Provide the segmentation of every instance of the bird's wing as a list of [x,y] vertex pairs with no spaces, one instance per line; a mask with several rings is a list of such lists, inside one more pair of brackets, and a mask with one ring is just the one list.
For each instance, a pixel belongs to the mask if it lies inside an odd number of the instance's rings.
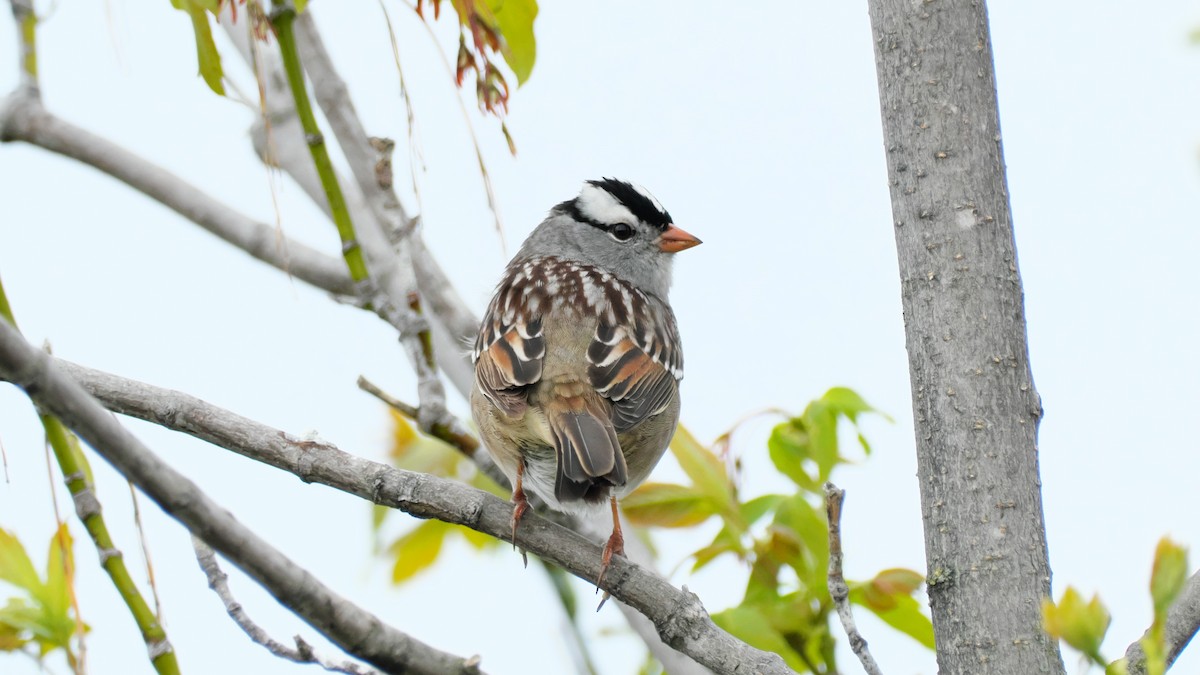
[[675,319],[669,307],[651,296],[633,290],[631,302],[623,303],[626,312],[610,312],[602,316],[587,354],[590,365],[589,376],[595,389],[613,404],[613,425],[618,432],[627,431],[646,419],[665,410],[678,391],[678,382],[683,376],[682,353]]
[[473,354],[477,387],[494,405],[509,416],[518,417],[524,413],[527,403],[524,391],[541,379],[543,359],[546,351],[541,316],[532,314],[524,302],[524,295],[511,285],[500,287],[493,299],[476,340]]

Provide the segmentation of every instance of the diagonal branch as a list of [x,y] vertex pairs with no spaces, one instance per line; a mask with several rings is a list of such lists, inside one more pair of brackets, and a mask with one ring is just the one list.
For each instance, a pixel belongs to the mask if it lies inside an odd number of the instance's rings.
[[22,388],[40,406],[61,419],[164,510],[246,572],[283,604],[343,649],[361,659],[389,671],[433,673],[478,672],[477,663],[432,648],[387,625],[374,616],[341,597],[235,519],[190,481],[151,452],[75,381],[55,367],[53,358],[27,343],[8,323],[0,320],[0,376]]
[[[478,328],[478,318],[471,312],[425,246],[414,220],[407,215],[395,194],[378,185],[380,176],[376,173],[377,151],[371,146],[360,123],[347,121],[356,115],[345,93],[346,89],[323,50],[313,59],[310,39],[316,30],[307,28],[311,7],[297,21],[299,44],[321,105],[341,146],[351,148],[353,166],[369,166],[358,174],[365,182],[338,177],[352,220],[359,225],[359,240],[372,263],[372,274],[406,275],[414,272],[436,343],[436,357],[446,377],[465,398],[473,385],[473,375],[464,346]],[[305,146],[304,135],[279,57],[271,50],[258,49],[247,26],[233,23],[231,12],[225,9],[220,16],[221,24],[239,53],[261,83],[265,109],[263,116],[252,126],[250,134],[257,154],[263,161],[286,172],[327,215],[332,215],[319,178]],[[398,232],[411,243],[410,265],[404,266],[389,242]],[[331,85],[322,84],[328,72],[337,80]],[[376,236],[380,231],[385,234],[383,242]]]
[[[1165,651],[1167,668],[1171,666],[1182,651],[1190,642],[1200,628],[1200,572],[1196,572],[1188,580],[1184,588],[1168,612],[1165,633],[1166,647]],[[1125,654],[1128,675],[1146,675],[1145,653],[1139,639],[1130,645]]]
[[354,295],[354,288],[342,262],[307,246],[284,238],[271,226],[255,221],[224,204],[168,171],[105,139],[61,119],[45,109],[39,100],[16,92],[8,97],[0,111],[0,142],[22,141],[79,161],[115,178],[191,220],[213,234],[254,257],[312,285],[338,295]]
[[[180,431],[255,460],[289,472],[308,483],[319,483],[422,518],[432,518],[464,526],[506,541],[511,541],[511,505],[489,494],[451,480],[401,470],[347,453],[328,443],[296,439],[284,432],[243,417],[183,393],[157,387],[54,359],[56,370],[66,373],[111,410]],[[695,594],[678,589],[648,570],[617,556],[606,574],[602,588],[652,621],[664,643],[718,673],[789,673],[781,658],[745,644],[715,626]],[[599,574],[600,547],[590,539],[530,512],[522,522],[521,546],[589,582]],[[0,372],[3,368],[4,344],[0,339]],[[219,549],[217,542],[202,536]]]
[[318,664],[328,671],[346,673],[353,675],[379,675],[376,671],[362,669],[354,662],[335,663],[320,657],[310,645],[297,634],[294,638],[296,646],[290,647],[275,640],[260,626],[253,622],[246,613],[245,609],[233,596],[228,584],[228,577],[220,567],[214,551],[202,540],[193,536],[192,541],[197,561],[208,580],[209,586],[220,598],[228,614],[241,629],[256,643],[264,647],[273,655],[299,664]]

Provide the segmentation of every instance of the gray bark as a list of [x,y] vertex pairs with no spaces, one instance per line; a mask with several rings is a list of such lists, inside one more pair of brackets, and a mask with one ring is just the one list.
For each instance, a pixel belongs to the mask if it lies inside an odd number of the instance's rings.
[[388,672],[444,674],[452,673],[479,674],[479,658],[463,658],[437,650],[389,626],[370,613],[347,601],[236,520],[234,516],[211,500],[197,485],[162,461],[127,430],[74,380],[54,367],[52,357],[28,344],[11,324],[0,318],[0,377],[22,388],[41,410],[55,415],[159,506],[255,580],[285,606],[348,653]]
[[[1169,610],[1165,629],[1166,663],[1169,669],[1200,628],[1200,571],[1190,577],[1179,596]],[[1125,654],[1128,675],[1145,675],[1146,671],[1145,654],[1139,639],[1129,646]]]
[[[34,350],[0,319],[0,378],[22,386],[40,406],[58,415],[71,427],[94,418],[96,405],[184,433],[293,474],[306,483],[322,484],[420,518],[434,518],[466,527],[511,542],[511,504],[454,480],[396,469],[341,450],[324,441],[300,439],[188,395],[79,366]],[[408,672],[459,673],[459,663],[451,663],[443,670],[425,670],[412,664],[429,661],[426,647],[386,626],[372,632],[372,639],[347,647],[326,630],[330,614],[343,625],[363,612],[349,603],[313,600],[307,585],[288,591],[271,576],[258,576],[261,561],[279,555],[218,509],[215,513],[205,497],[191,484],[147,451],[109,415],[104,430],[129,441],[96,446],[109,438],[82,426],[76,431],[124,473],[130,464],[113,453],[133,454],[152,467],[131,479],[169,513],[270,590],[284,604],[355,656],[386,668],[389,654],[379,655],[381,649],[413,649]],[[693,592],[677,589],[655,572],[616,556],[600,587],[647,618],[664,644],[720,675],[784,675],[791,672],[778,654],[760,651],[718,628]],[[591,580],[599,576],[601,545],[532,511],[521,520],[521,547],[581,578]],[[478,667],[477,659],[460,660],[466,673]],[[302,574],[320,593],[331,593],[306,573]],[[232,537],[251,544],[230,548],[224,543]],[[696,672],[693,665],[682,672]]]
[[1036,437],[1042,411],[1029,366],[1022,293],[1004,170],[991,47],[985,2],[869,0],[910,366],[929,590],[941,674],[1064,673],[1058,645],[1041,630],[1040,600],[1050,594],[1050,575],[1041,500]]

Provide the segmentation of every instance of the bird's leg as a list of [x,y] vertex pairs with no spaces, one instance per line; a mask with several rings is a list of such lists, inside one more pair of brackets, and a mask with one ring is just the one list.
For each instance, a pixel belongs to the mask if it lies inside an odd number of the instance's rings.
[[611,496],[610,500],[613,522],[613,531],[605,546],[603,551],[601,568],[597,583],[598,589],[602,582],[605,574],[611,562],[613,555],[619,555],[624,556],[624,540],[619,518],[617,500],[615,496]]
[[[517,549],[517,530],[519,522],[529,508],[529,505],[522,484],[522,480],[525,468],[523,460],[518,464],[516,482],[512,496],[513,507],[513,511],[511,523],[512,527],[512,542],[514,550]],[[520,549],[525,567],[528,566],[527,555],[524,549]]]

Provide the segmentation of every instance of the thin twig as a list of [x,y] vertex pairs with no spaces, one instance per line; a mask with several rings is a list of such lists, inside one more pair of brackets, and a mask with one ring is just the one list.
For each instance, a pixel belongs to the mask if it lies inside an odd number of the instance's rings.
[[[126,477],[168,513],[223,554],[269,591],[276,599],[347,652],[384,670],[431,673],[478,672],[478,667],[467,660],[430,647],[401,632],[337,594],[238,521],[234,516],[211,500],[201,489],[149,450],[78,384],[55,367],[53,358],[28,344],[7,322],[0,322],[0,376],[22,388],[40,407],[62,420]],[[297,451],[303,453],[304,443],[297,443]]]
[[[480,447],[479,441],[472,435],[468,433],[457,433],[449,427],[444,425],[435,425],[431,431],[430,435],[444,442],[458,450],[469,458],[474,459]],[[357,384],[360,389],[370,394],[415,422],[419,419],[420,412],[417,408],[398,399],[384,391],[364,376],[360,375],[357,380]]]
[[448,425],[457,433],[464,432],[445,406],[445,394],[433,353],[429,322],[421,312],[419,291],[409,234],[414,230],[415,222],[405,211],[390,181],[382,181],[377,169],[380,155],[365,130],[350,98],[347,86],[335,69],[312,19],[310,11],[295,19],[296,37],[301,58],[313,84],[314,98],[324,114],[350,167],[360,192],[374,217],[360,224],[358,234],[376,282],[377,297],[372,303],[380,305],[381,315],[397,328],[402,345],[417,377],[419,427],[428,433],[436,423]]
[[[1168,669],[1200,629],[1200,571],[1190,577],[1174,603],[1168,611],[1166,627],[1164,632],[1166,664]],[[1146,671],[1145,654],[1140,639],[1130,645],[1125,654],[1128,675],[1144,675]]]
[[829,481],[824,486],[829,533],[828,589],[837,609],[837,613],[847,635],[851,649],[859,659],[867,675],[882,675],[880,668],[868,650],[867,642],[859,632],[853,617],[849,600],[849,589],[843,574],[843,555],[840,528],[841,513],[845,492]]
[[233,596],[228,584],[228,577],[220,567],[213,550],[200,538],[193,536],[192,543],[198,563],[206,575],[209,586],[220,598],[228,614],[241,629],[256,643],[264,647],[273,655],[300,664],[316,664],[331,672],[339,672],[354,675],[378,675],[376,671],[351,662],[336,663],[325,659],[316,654],[314,649],[298,635],[294,637],[297,646],[293,648],[274,640],[265,630],[250,619],[243,606]]
[[[459,89],[456,84],[453,94],[461,113],[476,156],[489,208],[493,215],[496,232],[501,246],[501,250],[507,257],[507,247],[502,220],[490,175],[472,122],[466,105],[463,101]],[[442,50],[440,41],[427,21],[421,16],[420,22],[434,45],[434,49],[440,59],[450,82],[455,82],[455,72],[446,55]],[[416,14],[416,7],[409,0],[404,1]]]
[[[511,541],[511,505],[488,493],[455,481],[397,469],[341,450],[325,442],[303,440],[182,393],[141,383],[55,359],[54,370],[64,371],[111,410],[189,434],[249,458],[295,474],[305,482],[325,485],[421,518],[432,518],[465,526],[505,541]],[[676,588],[653,572],[616,556],[604,578],[602,588],[652,621],[663,642],[717,673],[791,673],[779,656],[753,648],[716,627],[694,593]],[[599,572],[601,544],[532,512],[525,515],[521,525],[521,545],[532,553],[583,579],[594,580]],[[35,394],[40,397],[58,394],[58,386],[47,388],[45,375],[39,377]],[[5,369],[6,332],[0,328],[0,377]],[[295,596],[275,594],[282,601],[300,601]],[[235,559],[229,552],[221,551],[226,558]]]
[[401,63],[398,42],[390,19],[390,15],[383,0],[379,0],[379,6],[384,18],[392,49],[393,57],[399,81],[400,96],[405,106],[407,125],[409,168],[414,197],[417,204],[417,214],[424,213],[418,176],[425,171],[426,167],[417,132],[417,121]]
[[[464,346],[478,328],[479,320],[464,303],[444,272],[426,248],[420,234],[400,208],[392,210],[393,223],[367,228],[363,224],[377,221],[376,209],[369,205],[357,181],[339,177],[353,221],[360,224],[360,238],[379,283],[386,286],[382,273],[396,264],[389,237],[398,229],[405,232],[412,249],[411,264],[422,299],[431,316],[439,366],[446,377],[463,396],[468,396],[473,383],[473,371]],[[320,181],[304,143],[304,137],[278,56],[272,51],[255,49],[246,32],[231,21],[230,11],[223,9],[219,20],[240,55],[251,66],[262,84],[267,108],[262,118],[252,125],[250,135],[256,152],[262,161],[287,173],[302,189],[318,208],[331,215]],[[371,259],[376,242],[367,240],[374,232],[379,232],[381,255],[392,256],[388,265]],[[336,106],[349,101],[334,88],[332,92],[321,91],[320,101]],[[306,49],[304,20],[312,12],[310,7],[297,25],[301,49]],[[359,161],[373,161],[375,154],[359,147]],[[317,66],[332,68],[327,59],[317,59]],[[408,291],[397,286],[396,297],[405,298]],[[325,75],[310,72],[314,81],[323,81]],[[392,323],[387,315],[375,308],[377,314]],[[346,117],[346,113],[338,113],[336,120]]]
[[140,504],[135,486],[131,481],[127,481],[132,505],[134,522],[138,535],[139,543],[147,576],[147,580],[155,606],[154,613],[159,622],[162,623],[163,616],[161,600],[158,592],[155,574],[145,530],[141,514]]

